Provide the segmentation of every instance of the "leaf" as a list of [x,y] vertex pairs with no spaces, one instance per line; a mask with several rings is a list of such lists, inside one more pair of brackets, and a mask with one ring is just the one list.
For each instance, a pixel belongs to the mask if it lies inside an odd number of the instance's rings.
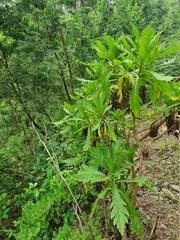
[[100,127],[102,119],[101,118],[99,119],[95,122],[94,127],[93,125],[91,131],[94,131]]
[[110,123],[107,122],[108,131],[108,135],[111,140],[116,141],[117,139],[117,137],[115,133],[113,128]]
[[103,115],[107,113],[112,107],[111,103],[110,105],[108,105],[105,109],[103,113]]
[[93,135],[90,128],[89,126],[87,135],[83,149],[85,151],[87,151],[91,145],[91,140]]
[[126,204],[119,193],[117,186],[114,183],[112,191],[112,202],[110,206],[111,208],[111,218],[113,219],[114,225],[116,225],[118,229],[121,234],[122,235],[123,235],[125,228],[126,223],[128,223],[128,219],[129,213],[126,207]]
[[90,69],[91,68],[86,67],[86,71],[88,75],[94,78],[95,75],[94,74]]
[[96,46],[94,46],[94,48],[97,52],[98,56],[101,58],[111,58],[109,59],[113,58],[114,53],[113,53],[109,51],[107,51],[106,47],[104,45],[101,41],[97,40],[96,42]]
[[66,102],[64,102],[64,111],[70,115],[74,115],[75,113],[75,108],[76,107],[72,106]]
[[108,177],[110,176],[107,176],[103,173],[94,168],[95,167],[85,165],[83,164],[80,169],[78,173],[74,176],[75,180],[82,181],[84,183],[89,183],[87,182],[93,183],[98,182],[105,181],[110,178]]
[[2,217],[3,219],[7,219],[8,217],[9,216],[5,213],[3,213]]
[[82,160],[80,158],[76,157],[72,158],[68,158],[68,159],[63,161],[63,164],[64,162],[66,166],[71,166],[79,164]]
[[134,53],[131,51],[131,47],[126,40],[124,33],[123,32],[121,39],[125,48],[132,54]]
[[140,37],[140,32],[138,28],[137,27],[133,25],[133,34],[136,38],[138,41]]
[[134,83],[133,86],[130,96],[129,102],[130,106],[130,108],[134,114],[135,117],[138,117],[139,112],[141,108],[142,99],[141,98],[139,94],[139,87],[138,82],[139,82],[138,80],[140,79],[137,78]]
[[169,82],[164,81],[156,80],[154,83],[157,88],[163,93],[171,98],[171,99],[176,100],[180,100],[180,98],[175,96],[174,95],[173,90],[170,85]]
[[149,96],[152,102],[154,103],[158,97],[159,96],[159,92],[157,88],[152,84],[151,84],[149,88]]
[[135,209],[131,215],[131,226],[132,234],[136,233],[137,234],[139,235],[142,240],[143,234],[142,227],[139,219],[140,213]]
[[165,76],[164,74],[160,74],[155,72],[150,72],[153,76],[155,78],[158,80],[167,81],[171,81],[175,78],[174,77],[170,76]]
[[111,188],[110,188],[109,184],[106,184],[101,192],[99,193],[97,198],[95,202],[93,203],[91,212],[90,217],[91,219],[93,217],[95,210],[97,206],[99,200],[104,198],[107,193]]
[[136,177],[134,178],[133,178],[125,180],[121,180],[121,182],[125,182],[128,183],[133,182],[138,183],[138,186],[142,187],[148,178],[146,177]]
[[114,54],[115,56],[116,51],[117,47],[116,49],[115,43],[115,39],[109,35],[107,37],[106,35],[105,41],[106,39],[106,43],[109,49],[113,56]]
[[95,48],[100,52],[106,52],[107,50],[103,43],[101,41],[97,40],[96,43],[97,47]]
[[131,198],[130,200],[129,195],[130,191],[128,194],[128,191],[121,188],[119,191],[121,196],[122,196],[126,204],[128,210],[129,216],[129,217],[131,220],[131,225],[132,233],[136,233],[137,234],[141,237],[143,236],[142,228],[138,217],[142,215],[141,214],[136,208],[137,207],[131,204]]
[[151,56],[152,59],[150,60],[154,62],[157,58],[157,56],[158,52],[156,50],[158,45],[159,37],[160,39],[160,35],[158,32],[158,34],[154,36],[154,29],[151,27],[149,26],[144,29],[140,38],[139,41],[138,46],[139,44],[138,58],[141,63],[141,64]]
[[173,46],[163,51],[160,55],[160,57],[163,57],[174,53],[180,51],[180,45],[176,45],[178,46]]

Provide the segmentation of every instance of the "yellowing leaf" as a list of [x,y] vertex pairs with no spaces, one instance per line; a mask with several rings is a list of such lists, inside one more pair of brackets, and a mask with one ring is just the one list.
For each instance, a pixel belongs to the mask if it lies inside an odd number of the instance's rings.
[[106,123],[103,123],[104,127],[104,136],[108,135],[107,134],[107,128]]
[[100,127],[98,127],[98,135],[101,139],[102,136]]

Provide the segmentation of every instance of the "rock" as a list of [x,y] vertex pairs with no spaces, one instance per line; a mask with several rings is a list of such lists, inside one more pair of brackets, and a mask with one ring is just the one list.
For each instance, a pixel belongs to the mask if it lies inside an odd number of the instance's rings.
[[179,211],[175,211],[175,213],[178,217],[179,215]]
[[154,202],[159,200],[159,197],[154,195],[150,195],[152,196],[149,196],[150,201]]
[[162,229],[167,230],[169,228],[163,224],[161,224],[160,227]]
[[165,182],[161,185],[165,187],[169,186],[169,182]]
[[165,192],[163,193],[171,197],[172,199],[177,200],[176,198],[170,190],[163,188],[162,187],[162,191]]
[[154,182],[154,186],[157,186],[158,185],[158,181],[155,180]]
[[146,215],[146,220],[149,220],[147,221],[151,220],[151,217],[149,215]]
[[158,188],[156,187],[154,187],[154,191],[157,192],[158,192]]
[[159,196],[159,200],[162,201],[163,201],[164,198],[161,196]]
[[139,196],[143,196],[143,191],[142,190],[138,190],[137,195]]
[[176,185],[170,185],[170,187],[174,190],[178,192],[180,192],[180,186]]

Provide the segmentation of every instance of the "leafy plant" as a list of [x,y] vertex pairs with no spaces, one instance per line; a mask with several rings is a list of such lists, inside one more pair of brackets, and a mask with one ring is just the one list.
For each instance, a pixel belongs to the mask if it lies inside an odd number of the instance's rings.
[[0,213],[1,219],[0,219],[2,222],[2,219],[8,218],[8,215],[10,203],[11,201],[6,199],[7,197],[7,193],[2,193],[0,196]]
[[[146,178],[140,178],[135,176],[131,178],[128,178],[129,172],[133,166],[132,159],[136,150],[136,146],[128,147],[124,142],[124,145],[121,141],[117,141],[111,144],[107,144],[97,143],[96,147],[90,149],[90,159],[87,166],[83,164],[78,172],[75,176],[75,179],[81,181],[85,184],[89,183],[88,184],[88,190],[92,186],[96,187],[96,182],[100,187],[100,189],[96,200],[92,209],[91,216],[92,218],[98,205],[98,201],[103,198],[108,199],[110,206],[111,211],[110,215],[122,235],[125,229],[126,222],[127,224],[131,215],[132,221],[132,232],[137,233],[142,237],[142,230],[138,219],[139,213],[130,202],[130,197],[132,193],[133,189],[136,185],[142,186],[142,185],[146,180]],[[128,184],[132,186],[126,192]]]
[[126,225],[130,223],[132,234],[136,233],[142,238],[143,234],[139,218],[140,214],[133,203],[134,193],[134,189],[145,184],[146,178],[141,178],[142,172],[142,154],[140,157],[140,166],[139,177],[134,170],[133,158],[137,149],[142,153],[141,144],[136,135],[138,118],[141,113],[142,105],[149,101],[153,104],[162,97],[174,101],[179,100],[179,96],[175,90],[175,86],[171,83],[172,77],[161,74],[156,71],[156,64],[157,60],[175,52],[179,50],[179,46],[168,48],[167,49],[159,43],[160,34],[155,34],[153,28],[147,27],[141,33],[134,27],[134,36],[125,36],[124,34],[119,38],[115,39],[109,36],[105,36],[105,43],[98,40],[94,46],[100,60],[86,64],[86,70],[91,80],[79,79],[83,87],[77,91],[75,102],[73,105],[65,102],[64,109],[67,115],[61,121],[56,123],[61,126],[61,132],[65,137],[69,133],[69,137],[77,143],[84,146],[77,158],[82,160],[64,160],[70,166],[77,165],[78,171],[73,178],[78,181],[83,183],[87,193],[90,191],[96,196],[96,201],[93,203],[90,216],[93,217],[100,200],[106,201],[107,218],[111,218],[122,236],[126,233]]
[[[47,239],[51,238],[57,234],[56,231],[51,228],[51,225],[58,225],[56,224],[64,225],[65,220],[61,218],[61,215],[64,215],[68,208],[71,201],[70,202],[69,196],[61,183],[60,183],[57,175],[52,175],[51,178],[48,174],[48,181],[45,179],[39,191],[36,183],[30,183],[29,185],[30,187],[26,191],[30,194],[34,195],[35,199],[34,201],[30,200],[26,203],[22,210],[22,218],[16,221],[14,221],[14,225],[19,229],[18,233],[14,234],[17,239],[23,239],[23,238],[31,240],[32,239],[38,239],[38,237],[42,237],[43,239]],[[73,215],[71,211],[69,211],[69,216],[67,213],[65,218],[73,220]],[[59,207],[63,205],[65,207]],[[46,230],[49,229],[49,231]]]

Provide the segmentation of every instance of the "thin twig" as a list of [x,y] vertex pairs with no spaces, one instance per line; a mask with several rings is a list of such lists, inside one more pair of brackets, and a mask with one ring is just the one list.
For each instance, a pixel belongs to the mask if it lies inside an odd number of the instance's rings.
[[[137,136],[136,125],[136,120],[134,116],[133,119],[133,136],[135,140],[137,145],[138,145],[139,151],[139,169],[138,173],[140,177],[142,177],[143,161],[143,155],[142,144],[140,140],[139,140]],[[138,186],[136,186],[133,192],[132,197],[132,204],[135,205],[136,205],[137,198]]]
[[159,220],[160,215],[157,215],[157,216],[154,222],[150,235],[148,239],[149,240],[151,240],[152,236],[155,231],[157,224],[158,218]]
[[[53,158],[53,157],[46,145],[39,135],[39,134],[36,129],[33,122],[32,121],[32,125],[37,136],[40,141],[44,147],[46,151],[54,165],[59,176],[65,184],[72,198],[75,203],[78,210],[81,216],[82,216],[82,211],[72,191],[69,185],[66,180],[62,174],[60,169],[59,166],[57,157],[55,158]],[[85,231],[83,229],[83,228],[81,220],[77,212],[77,209],[75,213],[76,215],[77,217],[78,215],[78,219],[80,226],[81,232]]]
[[134,124],[133,131],[133,135],[137,145],[138,145],[139,151],[139,174],[140,178],[142,175],[143,161],[143,157],[142,142],[138,139],[137,135],[136,126],[136,120],[134,116],[133,119],[133,126]]
[[82,223],[77,211],[77,203],[76,205],[72,204],[74,209],[74,211],[76,215],[80,225],[81,230],[83,233],[83,228]]
[[34,178],[36,177],[28,173],[22,171],[18,171],[12,168],[6,168],[0,167],[0,169],[4,169],[2,170],[7,171],[5,170],[15,172],[12,174],[4,173],[2,174],[9,175],[15,175],[13,174],[18,175],[26,175],[30,177],[30,178]]
[[[139,142],[141,142],[149,136],[151,130],[149,128],[144,135],[139,138]],[[166,121],[166,118],[165,117],[161,119],[156,121],[158,128]]]
[[144,139],[141,143],[144,143],[146,141],[153,140],[154,141],[160,138],[164,135],[169,131],[173,129],[174,128],[174,124],[172,127],[166,130],[161,134],[153,138],[148,138]]

